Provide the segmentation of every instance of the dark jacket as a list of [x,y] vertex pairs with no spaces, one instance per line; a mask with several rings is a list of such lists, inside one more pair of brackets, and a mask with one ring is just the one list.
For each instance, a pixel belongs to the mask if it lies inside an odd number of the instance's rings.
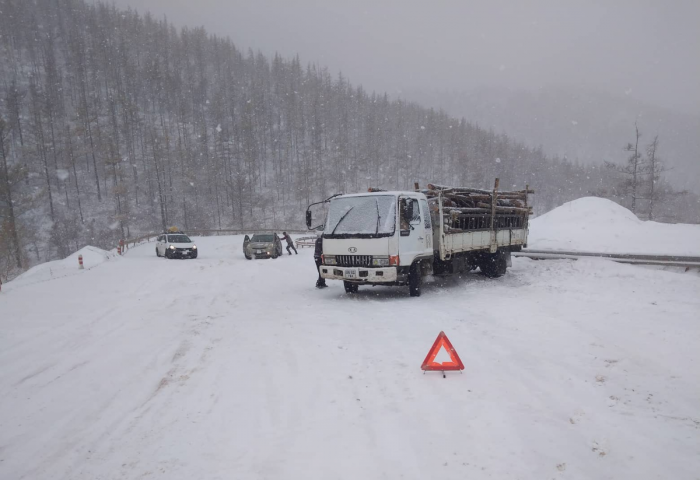
[[318,237],[315,243],[315,245],[314,256],[315,260],[320,260],[323,253],[323,249],[322,244],[323,242],[322,237]]
[[287,234],[283,236],[282,239],[286,241],[288,245],[293,245],[293,241],[289,234]]

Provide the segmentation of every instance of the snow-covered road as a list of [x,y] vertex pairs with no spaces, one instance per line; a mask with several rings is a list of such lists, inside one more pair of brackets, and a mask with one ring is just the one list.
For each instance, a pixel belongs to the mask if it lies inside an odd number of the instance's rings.
[[[700,277],[596,260],[538,262],[518,258],[505,278],[490,280],[477,274],[438,280],[426,286],[421,298],[410,298],[406,289],[364,287],[357,296],[347,296],[339,282],[317,291],[311,250],[269,261],[245,261],[239,237],[197,238],[201,254],[197,260],[171,261],[155,257],[151,243],[76,275],[33,283],[6,284],[0,296],[0,479],[194,479],[563,478],[696,479],[700,466]],[[447,334],[467,367],[463,374],[423,374],[419,366],[440,330]]]

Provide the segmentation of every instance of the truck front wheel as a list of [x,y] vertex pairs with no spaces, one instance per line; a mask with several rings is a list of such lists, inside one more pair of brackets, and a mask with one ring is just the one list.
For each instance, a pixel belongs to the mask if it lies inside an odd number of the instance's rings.
[[421,294],[422,279],[422,275],[421,268],[419,263],[415,263],[410,267],[408,279],[409,287],[409,293],[411,297],[419,297]]
[[357,293],[359,289],[359,285],[355,283],[344,281],[344,285],[345,291],[346,293],[351,294]]

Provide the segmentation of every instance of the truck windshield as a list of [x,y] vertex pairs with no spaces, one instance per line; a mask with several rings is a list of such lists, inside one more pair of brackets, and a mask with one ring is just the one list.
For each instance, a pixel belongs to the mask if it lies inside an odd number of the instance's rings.
[[395,197],[386,195],[369,195],[371,196],[345,197],[336,198],[331,201],[326,226],[324,232],[324,237],[341,237],[350,235],[377,236],[388,236],[393,235],[395,228]]

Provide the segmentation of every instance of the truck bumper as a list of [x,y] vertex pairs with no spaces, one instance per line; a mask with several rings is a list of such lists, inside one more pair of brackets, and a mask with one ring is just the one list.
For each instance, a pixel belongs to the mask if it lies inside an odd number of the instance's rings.
[[319,272],[322,278],[327,279],[348,281],[356,283],[377,284],[393,284],[404,281],[404,275],[398,275],[396,267],[371,268],[355,267],[343,267],[328,265],[320,265]]

